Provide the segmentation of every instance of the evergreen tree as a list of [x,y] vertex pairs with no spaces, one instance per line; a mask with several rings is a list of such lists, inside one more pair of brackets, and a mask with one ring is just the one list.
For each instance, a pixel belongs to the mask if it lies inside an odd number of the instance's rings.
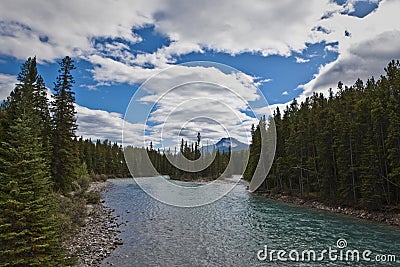
[[47,89],[44,82],[43,78],[38,74],[36,82],[33,87],[33,95],[32,102],[35,112],[39,118],[39,129],[43,147],[45,153],[44,155],[49,162],[51,161],[51,133],[52,129],[51,124],[51,119],[50,115],[49,104],[47,96]]
[[77,172],[79,168],[79,161],[77,149],[74,143],[75,134],[77,127],[75,114],[76,114],[74,105],[75,101],[74,92],[71,90],[74,83],[73,77],[71,73],[75,68],[73,61],[70,57],[66,56],[60,63],[59,75],[56,80],[54,90],[52,106],[51,110],[53,114],[52,122],[53,126],[53,130],[52,143],[53,147],[52,160],[52,173],[55,183],[55,190],[67,193],[72,189],[72,183],[77,177]]
[[36,57],[28,58],[21,67],[21,70],[17,77],[18,82],[8,98],[3,104],[3,109],[6,111],[3,126],[7,128],[7,123],[12,121],[19,117],[22,112],[31,112],[31,116],[38,117],[38,125],[32,130],[36,131],[41,135],[44,149],[47,153],[45,155],[48,160],[50,160],[50,139],[51,131],[49,105],[47,98],[47,91],[42,77],[38,74],[36,62]]
[[388,110],[387,110],[390,122],[387,131],[387,136],[385,142],[385,146],[388,152],[387,157],[389,163],[390,171],[386,179],[387,183],[391,185],[389,194],[393,196],[394,201],[398,203],[400,202],[400,149],[400,100],[400,61],[392,61],[385,70],[387,74],[387,77],[382,77],[382,86],[387,87],[389,90]]
[[56,212],[56,205],[52,196],[52,187],[49,169],[41,139],[34,129],[38,122],[27,112],[12,122],[6,134],[7,138],[0,145],[0,214],[0,266],[56,266],[62,264],[62,257],[59,240],[59,227]]
[[264,129],[265,131],[265,117],[262,117],[259,122],[259,123],[255,129],[253,124],[251,130],[252,142],[250,145],[249,152],[249,158],[247,166],[243,174],[244,178],[245,179],[249,181],[251,180],[256,170],[258,162],[260,157],[261,149],[261,130]]

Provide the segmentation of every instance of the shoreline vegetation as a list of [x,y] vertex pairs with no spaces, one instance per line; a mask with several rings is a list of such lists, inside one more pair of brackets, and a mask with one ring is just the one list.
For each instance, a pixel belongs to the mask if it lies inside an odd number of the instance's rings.
[[[98,266],[106,257],[110,255],[113,250],[123,243],[119,235],[117,216],[113,215],[113,210],[104,205],[104,201],[100,198],[93,203],[85,204],[86,214],[83,225],[79,226],[74,229],[63,238],[63,247],[66,251],[74,264],[71,266]],[[99,182],[92,182],[86,192],[98,195],[107,190],[111,183],[107,181],[101,181]]]

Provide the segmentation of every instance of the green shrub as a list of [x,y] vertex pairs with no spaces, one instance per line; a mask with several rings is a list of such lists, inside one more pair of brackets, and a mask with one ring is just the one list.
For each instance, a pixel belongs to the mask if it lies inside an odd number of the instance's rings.
[[89,186],[91,177],[89,175],[87,169],[86,163],[83,163],[78,170],[77,181],[77,182],[79,185],[81,190],[87,190]]
[[67,197],[60,195],[55,198],[59,204],[59,213],[61,224],[61,228],[66,234],[78,226],[83,226],[85,223],[85,219],[87,215],[86,206],[86,200],[78,196],[69,196]]
[[100,192],[92,191],[88,192],[86,192],[85,195],[86,202],[89,204],[99,204],[100,202],[101,196]]
[[97,182],[103,182],[107,180],[108,176],[104,174],[96,174],[92,173],[90,178],[91,178],[92,181]]

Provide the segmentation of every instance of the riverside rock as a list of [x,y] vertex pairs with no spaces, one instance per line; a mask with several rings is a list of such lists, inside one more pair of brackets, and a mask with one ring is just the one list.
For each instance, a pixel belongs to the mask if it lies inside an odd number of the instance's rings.
[[[87,205],[88,214],[85,225],[75,230],[75,231],[63,244],[68,253],[76,257],[77,261],[74,266],[84,267],[89,266],[100,266],[101,262],[105,258],[119,245],[123,244],[118,234],[116,225],[117,218],[113,215],[113,211],[104,205],[105,201],[102,201],[98,204]],[[100,183],[92,183],[88,190],[100,192],[105,190],[109,184],[108,182],[102,182]]]

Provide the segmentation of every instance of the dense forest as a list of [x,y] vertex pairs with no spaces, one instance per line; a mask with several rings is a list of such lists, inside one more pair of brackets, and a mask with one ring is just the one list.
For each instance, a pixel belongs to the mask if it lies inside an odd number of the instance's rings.
[[125,176],[129,173],[124,161],[122,148],[116,144],[98,140],[94,143],[90,140],[77,139],[76,134],[77,130],[74,93],[72,89],[74,82],[72,72],[75,68],[71,57],[65,57],[60,63],[59,74],[55,81],[51,100],[48,99],[48,90],[38,72],[35,58],[28,58],[22,66],[17,78],[18,82],[8,98],[0,106],[0,266],[57,266],[65,264],[65,256],[61,248],[62,234],[83,222],[86,201],[93,201],[93,196],[85,192],[91,180]]
[[[298,196],[302,198],[315,199],[331,205],[335,204],[372,209],[380,209],[384,207],[397,206],[400,201],[400,61],[391,61],[385,69],[386,75],[382,76],[377,80],[371,78],[365,83],[358,79],[353,86],[348,87],[339,82],[336,94],[331,89],[327,98],[322,94],[314,94],[300,103],[295,100],[282,112],[277,108],[272,119],[276,124],[277,140],[276,153],[272,167],[263,186],[260,190],[266,190],[272,193],[278,193]],[[252,133],[252,143],[250,147],[250,161],[244,177],[251,180],[254,167],[258,160],[260,151],[260,130],[266,127],[268,123],[261,118],[260,123]]]
[[98,139],[95,142],[90,139],[85,139],[81,138],[75,140],[77,146],[80,163],[84,165],[91,177],[91,178],[95,180],[109,178],[123,178],[131,176],[128,168],[126,164],[124,156],[124,152],[121,145],[116,144],[118,143],[113,143],[106,139],[107,140],[102,141]]
[[[162,151],[153,148],[152,141],[147,149],[141,148],[135,148],[129,147],[125,150],[127,154],[135,154],[132,158],[131,166],[140,166],[144,156],[148,156],[157,173],[170,176],[171,179],[182,180],[214,180],[221,176],[229,177],[235,174],[241,174],[245,168],[244,164],[236,164],[227,168],[230,160],[237,163],[242,162],[241,159],[247,155],[248,151],[236,151],[232,152],[230,148],[226,151],[221,151],[216,148],[200,147],[200,133],[196,135],[197,141],[189,144],[182,137],[180,148],[178,152]],[[144,173],[134,173],[135,176],[146,176],[152,174]],[[141,154],[139,149],[146,152]],[[204,165],[204,168],[200,167]]]

